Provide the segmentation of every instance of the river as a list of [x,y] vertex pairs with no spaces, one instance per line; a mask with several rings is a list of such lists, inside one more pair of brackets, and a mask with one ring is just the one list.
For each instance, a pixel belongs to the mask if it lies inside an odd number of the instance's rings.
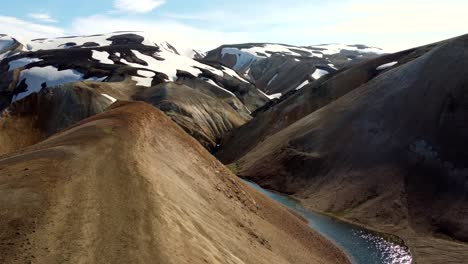
[[272,192],[262,188],[256,184],[246,181],[250,185],[265,194],[272,199],[299,213],[308,220],[310,226],[315,230],[333,242],[343,250],[349,257],[354,264],[408,264],[412,263],[412,257],[408,248],[400,243],[394,242],[380,234],[337,219],[332,217],[306,210],[296,201],[287,196]]

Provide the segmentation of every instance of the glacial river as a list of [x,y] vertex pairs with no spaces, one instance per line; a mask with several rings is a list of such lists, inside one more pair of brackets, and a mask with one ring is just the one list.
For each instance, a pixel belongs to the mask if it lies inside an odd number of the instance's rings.
[[299,213],[309,221],[309,225],[315,230],[332,241],[346,253],[354,264],[408,264],[412,263],[412,257],[407,247],[388,240],[376,233],[331,217],[309,211],[304,208],[296,201],[286,196],[266,190],[253,183],[246,181],[247,183],[276,201],[294,210]]

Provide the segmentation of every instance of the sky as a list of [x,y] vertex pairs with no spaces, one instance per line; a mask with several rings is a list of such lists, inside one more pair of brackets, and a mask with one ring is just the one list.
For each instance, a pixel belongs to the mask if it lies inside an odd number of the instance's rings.
[[364,44],[381,48],[388,52],[394,52],[434,42],[468,33],[468,0],[446,0],[442,1],[424,0],[284,0],[145,0],[18,0],[3,2],[0,11],[0,33],[7,34],[23,41],[36,38],[94,34],[118,31],[145,31],[151,34],[155,39],[168,41],[176,46],[190,47],[206,51],[223,44],[255,42],[283,43],[294,45],[307,45],[331,43],[352,44]]

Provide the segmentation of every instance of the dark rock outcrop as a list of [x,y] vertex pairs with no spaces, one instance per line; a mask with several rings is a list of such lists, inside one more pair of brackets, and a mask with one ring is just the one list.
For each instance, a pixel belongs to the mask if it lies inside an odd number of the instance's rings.
[[[210,150],[214,150],[218,145],[225,134],[235,128],[239,127],[247,122],[251,117],[245,108],[236,110],[228,103],[243,105],[233,96],[226,92],[226,95],[211,96],[198,89],[194,89],[186,85],[175,83],[164,83],[145,90],[138,98],[152,104],[164,112],[169,116],[189,134],[199,141],[204,147]],[[226,97],[223,101],[222,96]]]
[[113,102],[100,94],[96,93],[93,89],[68,84],[50,89],[46,88],[20,101],[11,104],[2,114],[0,118],[0,154],[4,154],[15,151],[21,148],[32,145],[84,119],[102,112]]

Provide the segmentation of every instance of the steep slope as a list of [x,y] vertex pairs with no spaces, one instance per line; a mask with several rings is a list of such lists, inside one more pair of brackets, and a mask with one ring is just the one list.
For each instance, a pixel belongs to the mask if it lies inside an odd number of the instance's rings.
[[[436,44],[427,52],[416,58],[385,64],[378,67],[383,73],[317,111],[310,114],[261,142],[238,162],[241,169],[240,174],[254,180],[262,185],[279,191],[291,193],[309,207],[328,212],[382,230],[395,233],[407,239],[420,263],[459,263],[467,258],[468,220],[468,154],[466,148],[468,141],[468,127],[466,123],[468,99],[468,35]],[[431,240],[433,250],[427,250],[427,242]],[[466,243],[451,242],[452,238]]]
[[[219,98],[229,103],[221,105],[226,108],[217,110],[230,113],[235,111],[239,122],[211,117],[209,112],[205,120],[187,119],[181,125],[187,128],[187,122],[193,122],[189,126],[196,127],[199,121],[207,123],[215,119],[220,122],[212,125],[223,133],[227,132],[226,127],[232,128],[240,125],[249,118],[249,113],[268,103],[269,99],[252,84],[227,67],[217,65],[213,67],[180,54],[178,50],[167,42],[155,42],[152,38],[141,32],[118,32],[114,33],[86,36],[78,36],[49,39],[37,39],[23,44],[8,36],[0,37],[0,52],[1,56],[0,67],[0,110],[4,110],[12,103],[20,101],[46,88],[52,89],[62,85],[70,85],[83,87],[107,94],[116,99],[127,100],[137,100],[140,94],[151,87],[159,84],[175,82],[184,82],[192,88],[206,95],[201,97],[209,101]],[[209,148],[215,148],[220,134],[204,142]],[[194,131],[200,135],[205,131]],[[64,123],[62,127],[66,127],[70,123]]]
[[110,111],[88,119],[49,139],[0,160],[0,224],[0,262],[5,263],[200,263],[348,263],[347,259],[335,246],[309,229],[306,223],[283,207],[273,202],[239,180],[197,143],[158,110],[144,103],[115,103]]
[[[214,149],[220,142],[225,133],[246,123],[251,117],[245,108],[242,116],[237,112],[226,102],[219,98],[210,96],[186,85],[174,83],[163,83],[145,90],[140,98],[144,101],[148,102],[162,110],[169,116],[187,132],[200,142],[204,146],[210,150]],[[225,98],[229,99],[234,97],[226,92]],[[219,88],[213,91],[218,93]]]
[[9,153],[34,144],[62,130],[71,125],[84,119],[102,112],[114,102],[109,96],[96,93],[93,89],[77,85],[67,84],[53,89],[46,88],[22,100],[16,102],[9,106],[0,116],[0,155]]
[[[440,44],[432,44],[422,47],[408,50],[393,54],[384,55],[377,58],[360,63],[352,67],[340,70],[335,73],[325,76],[319,80],[309,84],[297,91],[292,91],[285,95],[279,100],[268,104],[254,112],[255,118],[245,125],[227,135],[223,141],[221,150],[215,155],[225,163],[232,163],[241,157],[269,136],[274,134],[306,116],[375,78],[393,67],[399,66],[395,62],[402,64],[415,59],[423,55],[435,47]],[[387,67],[380,67],[383,65]]]
[[364,45],[350,45],[328,44],[321,45],[300,47],[281,44],[257,43],[248,43],[250,44],[224,45],[207,53],[203,61],[212,62],[218,62],[228,66],[234,69],[256,84],[261,90],[271,95],[279,96],[293,90],[299,89],[327,74],[336,72],[339,69],[377,56],[384,53],[380,49],[368,47]]

